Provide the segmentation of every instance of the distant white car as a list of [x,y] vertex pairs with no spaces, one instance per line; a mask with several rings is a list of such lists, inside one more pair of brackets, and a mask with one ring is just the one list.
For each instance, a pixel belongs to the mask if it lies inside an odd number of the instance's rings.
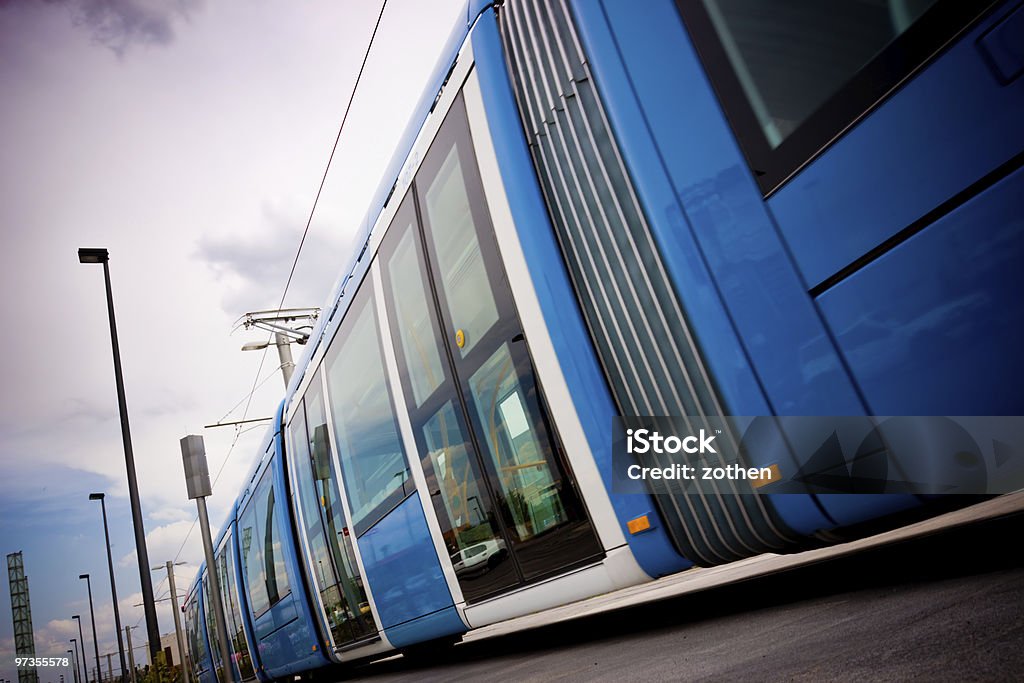
[[493,539],[471,545],[465,548],[451,556],[456,574],[462,574],[483,570],[497,562],[505,552],[505,545],[502,539]]

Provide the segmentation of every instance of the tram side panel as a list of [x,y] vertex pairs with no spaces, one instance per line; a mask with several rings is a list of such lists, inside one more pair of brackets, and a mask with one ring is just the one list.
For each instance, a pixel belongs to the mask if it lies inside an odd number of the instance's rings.
[[[702,323],[697,332],[709,363],[724,380],[718,385],[732,414],[825,415],[865,415],[866,408],[825,325],[775,229],[753,173],[749,169],[676,5],[668,1],[651,3],[640,13],[622,3],[576,4],[573,12],[599,84],[603,85],[610,120],[638,177],[637,189],[646,206],[667,267],[684,306]],[[859,518],[838,519],[813,496],[786,495],[769,497],[792,529],[811,535]],[[917,506],[912,496],[862,497],[862,519]],[[785,478],[804,464],[784,447],[749,454],[753,466],[777,465]],[[716,302],[731,331],[706,325],[716,317],[704,317],[708,300]],[[745,359],[740,364],[722,357],[723,347]],[[742,368],[752,383],[737,384],[735,368]],[[693,283],[694,273],[707,274],[702,287]],[[651,169],[659,169],[658,182],[648,183]]]
[[[581,2],[575,9],[592,42],[612,41],[621,55],[621,93],[635,92],[641,119],[614,112],[625,137],[651,139],[682,206],[680,230],[692,231],[774,412],[781,414],[1019,414],[1020,396],[1004,380],[1022,361],[1012,346],[1022,327],[1021,311],[1013,296],[1023,282],[1012,265],[1023,246],[1019,234],[1020,205],[1011,198],[1023,146],[1018,121],[1024,112],[1020,79],[1001,78],[986,56],[986,41],[1016,31],[1014,3],[938,3],[915,21],[887,16],[870,18],[890,26],[897,48],[904,30],[918,43],[955,37],[943,48],[903,73],[891,63],[878,72],[878,60],[867,62],[850,83],[868,73],[877,81],[892,79],[893,89],[881,99],[862,103],[863,109],[823,106],[808,118],[819,128],[835,125],[836,137],[808,150],[803,163],[766,182],[806,133],[798,126],[755,173],[735,100],[718,75],[734,56],[713,61],[705,44],[718,40],[729,15],[707,25],[680,17],[680,4],[656,1],[639,13],[626,3],[609,0],[598,13]],[[832,519],[846,525],[918,504],[912,496],[830,495],[817,498]],[[594,71],[612,73],[620,66],[596,53]],[[610,110],[629,99],[616,96]]]

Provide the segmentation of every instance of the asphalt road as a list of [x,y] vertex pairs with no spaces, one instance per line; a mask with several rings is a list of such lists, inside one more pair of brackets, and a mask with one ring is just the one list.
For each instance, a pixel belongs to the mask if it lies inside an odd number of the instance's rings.
[[721,680],[818,681],[823,680],[1024,681],[1024,513],[865,550],[854,554],[702,591],[458,645],[433,664],[398,657],[357,667],[350,679],[383,683],[395,681],[683,681]]

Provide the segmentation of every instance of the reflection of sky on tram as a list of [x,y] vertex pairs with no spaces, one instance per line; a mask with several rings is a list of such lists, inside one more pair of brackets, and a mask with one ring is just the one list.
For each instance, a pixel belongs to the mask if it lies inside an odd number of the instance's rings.
[[[201,0],[61,0],[45,3],[17,0],[0,3],[0,194],[0,219],[6,263],[2,273],[5,334],[0,435],[0,552],[25,551],[38,655],[63,656],[78,630],[70,615],[83,614],[89,646],[88,606],[79,572],[91,573],[101,654],[116,649],[98,506],[86,499],[90,491],[106,491],[123,624],[141,624],[134,644],[145,638],[125,477],[100,266],[79,265],[78,247],[108,247],[123,363],[151,565],[174,558],[193,523],[194,507],[186,498],[177,439],[188,433],[204,433],[212,475],[218,472],[236,436],[232,429],[202,430],[209,422],[270,415],[281,394],[271,352],[258,378],[269,378],[249,406],[232,407],[251,389],[261,355],[238,352],[255,333],[229,334],[240,313],[277,305],[377,12],[377,3],[206,3]],[[353,231],[462,3],[389,3],[285,305],[321,305],[349,253]],[[252,461],[263,427],[242,433],[210,500],[211,518],[219,525]],[[15,678],[11,615],[6,597],[0,615],[0,677]],[[179,555],[178,590],[186,589],[202,553],[194,532]],[[160,603],[161,632],[173,629],[168,603]],[[153,583],[166,596],[162,571]]]

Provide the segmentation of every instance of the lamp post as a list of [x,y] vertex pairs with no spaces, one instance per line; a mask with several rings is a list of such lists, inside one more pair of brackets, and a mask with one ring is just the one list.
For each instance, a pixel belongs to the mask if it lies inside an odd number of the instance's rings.
[[75,680],[80,682],[80,675],[81,673],[79,665],[78,650],[78,646],[77,639],[72,638],[68,641],[72,643],[74,654],[73,660],[75,675]]
[[82,679],[83,683],[88,683],[88,677],[86,660],[84,636],[82,630],[81,620],[80,615],[73,615],[72,619],[77,621],[80,635],[78,642],[79,646],[81,649],[81,655],[79,659],[79,663],[82,668],[83,677]]
[[[282,374],[286,389],[287,389],[294,371],[295,366],[291,352],[290,345],[293,342],[286,335],[280,332],[275,332],[275,341],[272,343],[277,347]],[[260,350],[264,349],[271,345],[271,342],[249,342],[242,346],[242,351]]]
[[80,579],[85,579],[87,584],[89,599],[92,628],[92,635],[94,643],[95,656],[97,676],[99,681],[99,672],[101,671],[96,632],[93,602],[91,592],[91,584],[90,575],[87,573],[79,576]]
[[107,249],[78,249],[80,263],[103,264],[116,387],[117,392],[131,506],[145,617],[151,655],[151,661],[155,661],[160,648],[159,626],[156,613],[143,521],[130,434],[128,415],[122,374],[109,271],[109,255]]
[[75,683],[78,683],[79,679],[79,675],[76,658],[75,659],[73,651],[69,649],[65,652],[73,656],[68,658],[68,661],[71,663],[73,675],[73,679]]
[[243,345],[242,351],[265,349],[272,343],[277,347],[284,383],[287,389],[295,367],[290,347],[291,343],[306,344],[311,333],[302,331],[304,326],[294,330],[291,326],[300,321],[306,321],[310,327],[318,319],[320,308],[299,308],[297,309],[281,309],[249,312],[243,315],[239,322],[248,330],[253,327],[274,333],[274,342],[252,342]]
[[125,665],[125,655],[121,627],[116,589],[114,572],[107,520],[105,509],[105,493],[89,493],[89,500],[99,500],[101,504],[105,537],[113,607],[115,622],[115,627],[117,632],[121,671],[123,678],[124,672],[128,670]]

